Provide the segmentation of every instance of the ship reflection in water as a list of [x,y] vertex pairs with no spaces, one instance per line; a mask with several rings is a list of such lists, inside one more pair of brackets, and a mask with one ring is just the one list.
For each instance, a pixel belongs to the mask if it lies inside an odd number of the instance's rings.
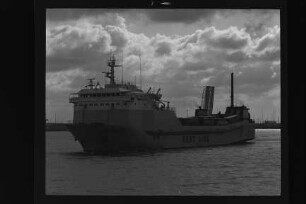
[[168,150],[153,152],[106,155],[92,155],[84,153],[81,146],[73,140],[72,134],[67,131],[46,131],[46,194],[51,195],[280,195],[281,174],[280,143],[280,130],[256,130],[256,139],[242,144],[214,147]]

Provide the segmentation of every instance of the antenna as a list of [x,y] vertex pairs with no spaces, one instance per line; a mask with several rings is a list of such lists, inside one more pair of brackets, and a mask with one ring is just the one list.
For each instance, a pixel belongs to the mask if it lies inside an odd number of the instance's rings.
[[140,90],[142,87],[142,81],[141,68],[141,50],[139,50],[140,66]]
[[123,52],[123,48],[122,51],[122,64],[121,69],[122,67],[122,73],[121,84],[123,84],[123,61],[124,57]]
[[263,122],[263,108],[261,108],[261,122]]

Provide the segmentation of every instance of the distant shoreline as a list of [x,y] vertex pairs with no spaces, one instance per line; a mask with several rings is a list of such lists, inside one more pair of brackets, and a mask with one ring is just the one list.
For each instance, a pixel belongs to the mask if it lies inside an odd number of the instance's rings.
[[66,128],[66,124],[69,124],[67,123],[46,123],[45,130],[46,131],[67,131],[68,129]]

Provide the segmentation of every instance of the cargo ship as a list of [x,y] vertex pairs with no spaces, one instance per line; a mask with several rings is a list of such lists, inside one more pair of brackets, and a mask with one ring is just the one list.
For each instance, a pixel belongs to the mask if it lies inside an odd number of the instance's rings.
[[76,93],[70,93],[69,102],[73,104],[73,123],[66,125],[68,129],[80,144],[85,152],[95,153],[112,152],[141,151],[145,151],[178,148],[204,147],[222,145],[226,145],[248,141],[254,139],[255,135],[254,121],[250,118],[249,109],[245,106],[234,106],[234,99],[233,74],[231,72],[231,104],[226,109],[224,113],[213,114],[214,86],[203,86],[201,106],[195,109],[195,116],[183,118],[176,117],[175,109],[170,106],[170,102],[163,99],[159,89],[153,92],[151,87],[146,91],[144,91],[132,83],[116,83],[114,69],[121,66],[117,64],[115,56],[111,55],[107,63],[109,71],[103,72],[108,79],[109,77],[109,82],[102,87],[99,82],[95,82],[93,78],[89,79],[88,84]]

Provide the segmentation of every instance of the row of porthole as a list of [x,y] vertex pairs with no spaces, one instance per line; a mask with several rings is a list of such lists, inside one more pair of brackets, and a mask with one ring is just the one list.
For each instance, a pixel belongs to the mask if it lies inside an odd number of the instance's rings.
[[113,96],[119,96],[123,94],[119,93],[106,93],[100,94],[101,93],[97,94],[81,94],[80,96],[81,98],[96,97],[106,97],[104,96],[108,97]]
[[[84,105],[93,106],[98,106],[98,104],[96,103],[94,104],[79,104],[77,105],[76,103],[76,106],[86,106]],[[104,103],[100,103],[100,106],[105,106],[103,105],[107,106],[111,105],[109,103],[105,103],[104,105]],[[120,103],[111,103],[112,106],[116,105],[120,105]],[[127,105],[127,103],[123,103],[123,105]],[[145,106],[146,106],[146,104],[142,104]],[[137,105],[137,103],[133,104],[136,105]]]
[[[100,106],[104,106],[105,104],[105,106],[114,105],[120,105],[120,103],[107,103],[103,104],[105,103],[100,103]],[[76,106],[87,106],[87,105],[90,106],[98,106],[98,104],[97,103],[93,104],[80,104],[82,103],[78,104],[78,105],[76,103]],[[124,105],[127,105],[125,102]]]

